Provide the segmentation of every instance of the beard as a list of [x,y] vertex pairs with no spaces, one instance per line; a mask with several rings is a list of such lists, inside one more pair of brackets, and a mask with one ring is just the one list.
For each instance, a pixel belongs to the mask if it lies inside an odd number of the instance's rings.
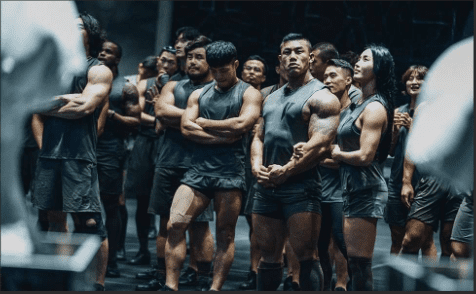
[[207,72],[201,73],[190,73],[189,71],[188,75],[190,79],[190,80],[194,81],[192,80],[200,80],[204,78],[208,75],[208,70]]

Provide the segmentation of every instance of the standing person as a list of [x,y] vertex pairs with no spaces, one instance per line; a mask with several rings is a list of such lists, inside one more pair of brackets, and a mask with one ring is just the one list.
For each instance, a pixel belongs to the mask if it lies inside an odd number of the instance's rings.
[[[258,266],[259,257],[256,239],[253,233],[251,221],[251,212],[253,192],[254,178],[251,171],[250,154],[250,146],[253,135],[253,129],[245,137],[247,141],[246,145],[245,170],[246,189],[243,193],[242,206],[241,205],[240,215],[246,215],[246,219],[250,229],[249,238],[250,236],[250,271],[248,275],[248,280],[238,287],[242,290],[256,290],[257,264]],[[258,55],[251,55],[245,62],[243,66],[242,76],[242,80],[248,83],[258,90],[261,90],[261,85],[266,81],[267,67],[265,60]],[[264,97],[262,90],[260,94]],[[245,211],[248,205],[248,212]],[[270,88],[266,91],[269,92]]]
[[323,80],[323,76],[327,66],[327,62],[331,59],[339,59],[339,54],[337,50],[333,44],[326,42],[321,42],[316,44],[312,48],[312,53],[314,54],[314,58],[310,65],[310,72],[312,76],[322,82]]
[[179,65],[177,73],[170,77],[170,81],[178,81],[182,80],[187,79],[186,66],[186,58],[185,49],[188,44],[200,36],[200,32],[195,28],[186,26],[187,27],[182,27],[177,30],[175,34],[177,38],[175,42],[174,47],[176,50],[176,56],[178,60]]
[[[138,68],[138,74],[134,75],[125,76],[124,79],[132,84],[137,87],[138,83],[142,80],[158,76],[157,65],[157,56],[147,56],[143,61],[139,63]],[[117,260],[127,260],[126,255],[125,246],[125,242],[128,218],[128,215],[126,207],[125,195],[124,192],[120,195],[119,202],[119,208],[121,219],[121,228],[120,239],[117,250]],[[124,169],[124,174],[127,169],[127,165],[135,140],[137,136],[137,129],[135,129],[127,135],[126,140],[126,151]],[[154,219],[151,219],[151,223],[154,224]]]
[[138,85],[139,97],[141,112],[139,132],[129,159],[124,188],[124,192],[127,198],[137,198],[136,223],[137,233],[140,247],[138,252],[134,258],[128,261],[129,264],[136,265],[150,264],[150,252],[148,248],[148,236],[150,224],[150,216],[147,212],[153,180],[155,159],[159,145],[159,136],[154,129],[157,125],[154,110],[153,99],[166,83],[171,75],[175,73],[178,67],[175,49],[168,45],[162,49],[157,62],[157,66],[158,76],[140,81]]
[[354,77],[362,86],[362,98],[351,104],[343,114],[338,129],[337,142],[332,151],[332,158],[340,164],[339,169],[344,201],[344,235],[348,256],[348,261],[352,276],[352,291],[373,290],[372,270],[371,266],[376,234],[376,228],[377,220],[383,216],[383,202],[388,192],[387,186],[379,163],[383,162],[387,157],[391,141],[391,133],[393,122],[393,100],[395,89],[394,63],[393,58],[388,49],[382,46],[370,45],[362,53],[354,69]]
[[[422,88],[425,76],[429,69],[424,66],[420,65],[411,65],[402,76],[402,82],[405,86],[405,94],[410,95],[410,102],[401,106],[394,111],[394,123],[392,131],[392,144],[390,148],[389,154],[395,157],[392,165],[388,187],[388,198],[384,213],[385,221],[389,224],[391,233],[392,241],[390,253],[398,255],[402,248],[402,243],[405,232],[405,227],[409,210],[401,200],[401,195],[406,143],[416,105],[417,98]],[[433,234],[430,230],[422,246],[422,255],[436,257],[437,253],[435,245],[433,241]],[[416,187],[419,180],[418,174],[414,173],[411,182],[412,187]]]
[[[163,286],[166,272],[165,255],[165,245],[167,237],[167,224],[170,218],[170,210],[175,192],[179,187],[184,174],[190,167],[190,157],[193,150],[194,142],[188,140],[180,133],[180,121],[186,107],[188,98],[192,92],[214,82],[205,57],[205,47],[212,41],[205,36],[201,36],[185,47],[187,70],[189,79],[178,81],[180,82],[171,81],[163,88],[160,95],[155,104],[155,112],[156,116],[166,128],[161,146],[156,159],[153,184],[148,212],[160,216],[160,222],[159,233],[156,239],[158,268],[153,275],[157,277],[146,284],[137,286],[135,290],[144,291],[157,290]],[[207,223],[213,219],[213,208],[210,204],[207,210],[192,223],[190,232],[191,240],[191,250],[197,259],[198,274],[204,284],[209,275],[213,253],[213,239]],[[200,240],[205,240],[206,248],[201,247]],[[147,273],[141,273],[140,277]]]
[[251,85],[258,90],[261,90],[261,85],[266,81],[267,67],[266,62],[261,56],[257,55],[252,55],[248,57],[243,66],[242,76],[242,80]]
[[[276,290],[280,284],[282,275],[282,254],[286,235],[289,235],[290,244],[300,263],[300,286],[302,290],[322,290],[322,271],[319,264],[317,242],[319,235],[321,212],[320,207],[321,185],[316,166],[329,150],[331,143],[335,136],[339,119],[340,104],[337,98],[325,88],[324,84],[313,78],[309,71],[309,65],[314,58],[309,41],[299,34],[288,34],[281,43],[279,59],[286,71],[289,83],[270,95],[264,102],[262,116],[252,144],[251,157],[253,174],[257,179],[256,189],[253,206],[253,226],[258,239],[261,257],[258,273],[258,290]],[[303,147],[304,155],[300,158],[292,158],[293,146],[300,142],[306,142]]]
[[109,245],[108,265],[106,273],[106,277],[119,277],[120,273],[117,264],[117,249],[119,245],[122,225],[119,204],[120,195],[123,195],[123,169],[125,158],[125,137],[130,129],[138,127],[140,123],[140,116],[139,95],[136,87],[119,76],[118,66],[122,57],[122,49],[120,45],[112,41],[107,41],[103,43],[102,48],[97,59],[107,66],[112,70],[114,78],[111,91],[109,95],[109,108],[103,134],[98,140],[97,149],[98,172],[100,196],[106,213],[106,228],[108,233]]
[[257,90],[237,78],[236,71],[239,64],[235,47],[231,42],[217,41],[208,45],[206,49],[206,59],[216,82],[192,93],[188,100],[187,107],[181,119],[181,131],[185,137],[197,143],[191,157],[191,167],[185,174],[181,185],[174,195],[168,227],[168,236],[166,244],[166,256],[167,278],[164,290],[177,290],[179,274],[186,254],[185,232],[192,221],[207,208],[213,198],[217,215],[216,226],[217,253],[215,258],[213,280],[210,290],[220,290],[225,281],[234,258],[234,240],[235,228],[241,205],[241,191],[245,189],[245,170],[244,166],[245,148],[242,136],[251,129],[259,115],[261,96]]
[[108,108],[108,96],[112,83],[113,75],[110,69],[91,56],[97,56],[104,40],[104,34],[97,20],[89,14],[80,14],[76,24],[80,27],[89,67],[82,75],[74,78],[70,92],[73,95],[62,95],[61,99],[68,102],[61,109],[35,115],[32,123],[35,139],[40,147],[40,151],[32,197],[33,206],[48,211],[49,231],[68,232],[66,215],[71,212],[75,226],[75,232],[82,233],[96,234],[100,236],[102,241],[97,257],[96,279],[95,290],[104,290],[104,281],[107,264],[108,244],[107,235],[101,215],[101,204],[99,192],[96,151],[97,139],[103,130]]

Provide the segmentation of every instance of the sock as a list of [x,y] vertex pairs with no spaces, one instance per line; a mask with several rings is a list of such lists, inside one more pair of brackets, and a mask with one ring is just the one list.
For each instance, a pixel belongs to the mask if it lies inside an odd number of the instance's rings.
[[373,291],[373,279],[371,265],[372,267],[372,261],[370,258],[360,257],[349,257],[349,265],[352,272],[352,291]]
[[272,263],[260,262],[258,267],[257,284],[257,291],[276,291],[281,283],[283,272],[283,268],[281,263]]
[[325,257],[321,255],[320,258],[320,264],[322,269],[323,275],[323,290],[326,291],[331,291],[331,281],[333,272],[332,270],[332,266],[330,262],[329,255],[325,256]]
[[197,264],[198,276],[209,276],[211,271],[211,262],[198,262],[197,260]]
[[300,262],[300,278],[299,276],[300,283],[300,287],[302,291],[323,291],[323,273],[320,264],[320,260],[307,260]]
[[158,257],[157,260],[157,270],[159,277],[161,276],[165,277],[166,273],[166,269],[165,258],[162,258]]

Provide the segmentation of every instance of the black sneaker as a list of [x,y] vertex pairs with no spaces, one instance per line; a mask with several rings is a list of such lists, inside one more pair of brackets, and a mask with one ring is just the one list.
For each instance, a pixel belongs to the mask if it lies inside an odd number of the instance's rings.
[[170,288],[166,285],[163,286],[163,287],[158,290],[159,291],[174,291],[174,290]]
[[118,261],[125,261],[126,259],[126,253],[124,248],[120,248],[122,249],[118,249],[116,253],[116,257]]
[[107,277],[113,278],[117,278],[120,277],[120,272],[116,263],[115,265],[110,264],[112,265],[107,265],[106,276]]
[[186,286],[197,286],[198,284],[198,273],[193,269],[189,267],[188,267],[186,271],[181,274],[179,280],[179,285]]
[[102,284],[95,283],[94,286],[94,291],[105,291],[105,286],[101,285]]
[[251,271],[248,274],[247,279],[244,283],[239,286],[239,289],[242,290],[256,290],[257,286],[257,275],[255,272]]
[[137,279],[146,280],[150,280],[155,278],[157,274],[157,266],[155,266],[145,271],[137,273],[135,277]]
[[285,280],[283,284],[283,291],[299,291],[301,290],[299,284],[293,281],[292,280],[292,276],[288,276]]
[[206,276],[200,276],[198,280],[198,285],[195,290],[196,291],[210,291],[211,284],[210,283],[210,278]]

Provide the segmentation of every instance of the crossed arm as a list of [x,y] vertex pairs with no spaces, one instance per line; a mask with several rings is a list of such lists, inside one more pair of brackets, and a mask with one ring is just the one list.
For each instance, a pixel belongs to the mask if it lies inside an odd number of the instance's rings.
[[262,164],[264,130],[262,118],[253,139],[251,152],[253,173],[260,183],[267,187],[273,187],[283,183],[291,176],[301,173],[314,167],[329,153],[330,145],[334,139],[336,134],[339,122],[340,104],[337,98],[332,94],[321,91],[314,94],[309,100],[308,105],[310,113],[308,132],[309,139],[306,143],[302,144],[302,155],[298,157],[293,156],[284,166],[272,165],[266,168]]
[[181,109],[175,106],[174,90],[177,83],[178,82],[172,81],[166,84],[162,90],[160,95],[156,100],[154,107],[156,118],[166,127],[171,127],[180,130],[181,118],[185,111],[184,109]]
[[118,114],[112,110],[108,110],[108,115],[111,119],[116,121],[130,129],[134,128],[140,125],[141,110],[139,102],[139,96],[137,88],[131,83],[126,83],[123,89],[122,93],[125,115]]
[[360,148],[354,151],[346,152],[340,150],[339,146],[335,145],[332,151],[332,158],[337,161],[341,161],[356,166],[367,166],[371,164],[374,159],[380,140],[383,131],[387,120],[387,115],[386,110],[383,105],[378,102],[370,102],[361,115],[361,122],[362,126],[360,138]]
[[[145,106],[146,103],[152,103],[147,101],[146,102],[147,85],[147,79],[145,79],[140,81],[137,87],[138,88],[139,96],[139,103],[141,111],[140,116],[140,120],[141,124],[148,126],[154,126],[155,122],[155,117],[144,112]],[[159,93],[155,93],[153,94],[157,94]]]
[[[229,134],[221,134],[218,132],[213,132],[213,128],[207,129],[198,124],[197,120],[199,120],[199,108],[198,99],[202,90],[202,88],[193,92],[188,99],[188,103],[181,120],[181,130],[183,135],[189,139],[202,144],[219,144],[223,143],[230,144],[240,139],[244,133],[251,128],[259,116],[260,108],[260,102],[261,96],[257,90],[254,90],[260,95],[247,95],[247,90],[244,95],[242,108],[239,115],[240,119],[245,118],[240,131],[229,132]],[[237,118],[221,120],[205,120],[211,125],[225,121],[228,123],[232,123],[233,119],[239,119]]]

